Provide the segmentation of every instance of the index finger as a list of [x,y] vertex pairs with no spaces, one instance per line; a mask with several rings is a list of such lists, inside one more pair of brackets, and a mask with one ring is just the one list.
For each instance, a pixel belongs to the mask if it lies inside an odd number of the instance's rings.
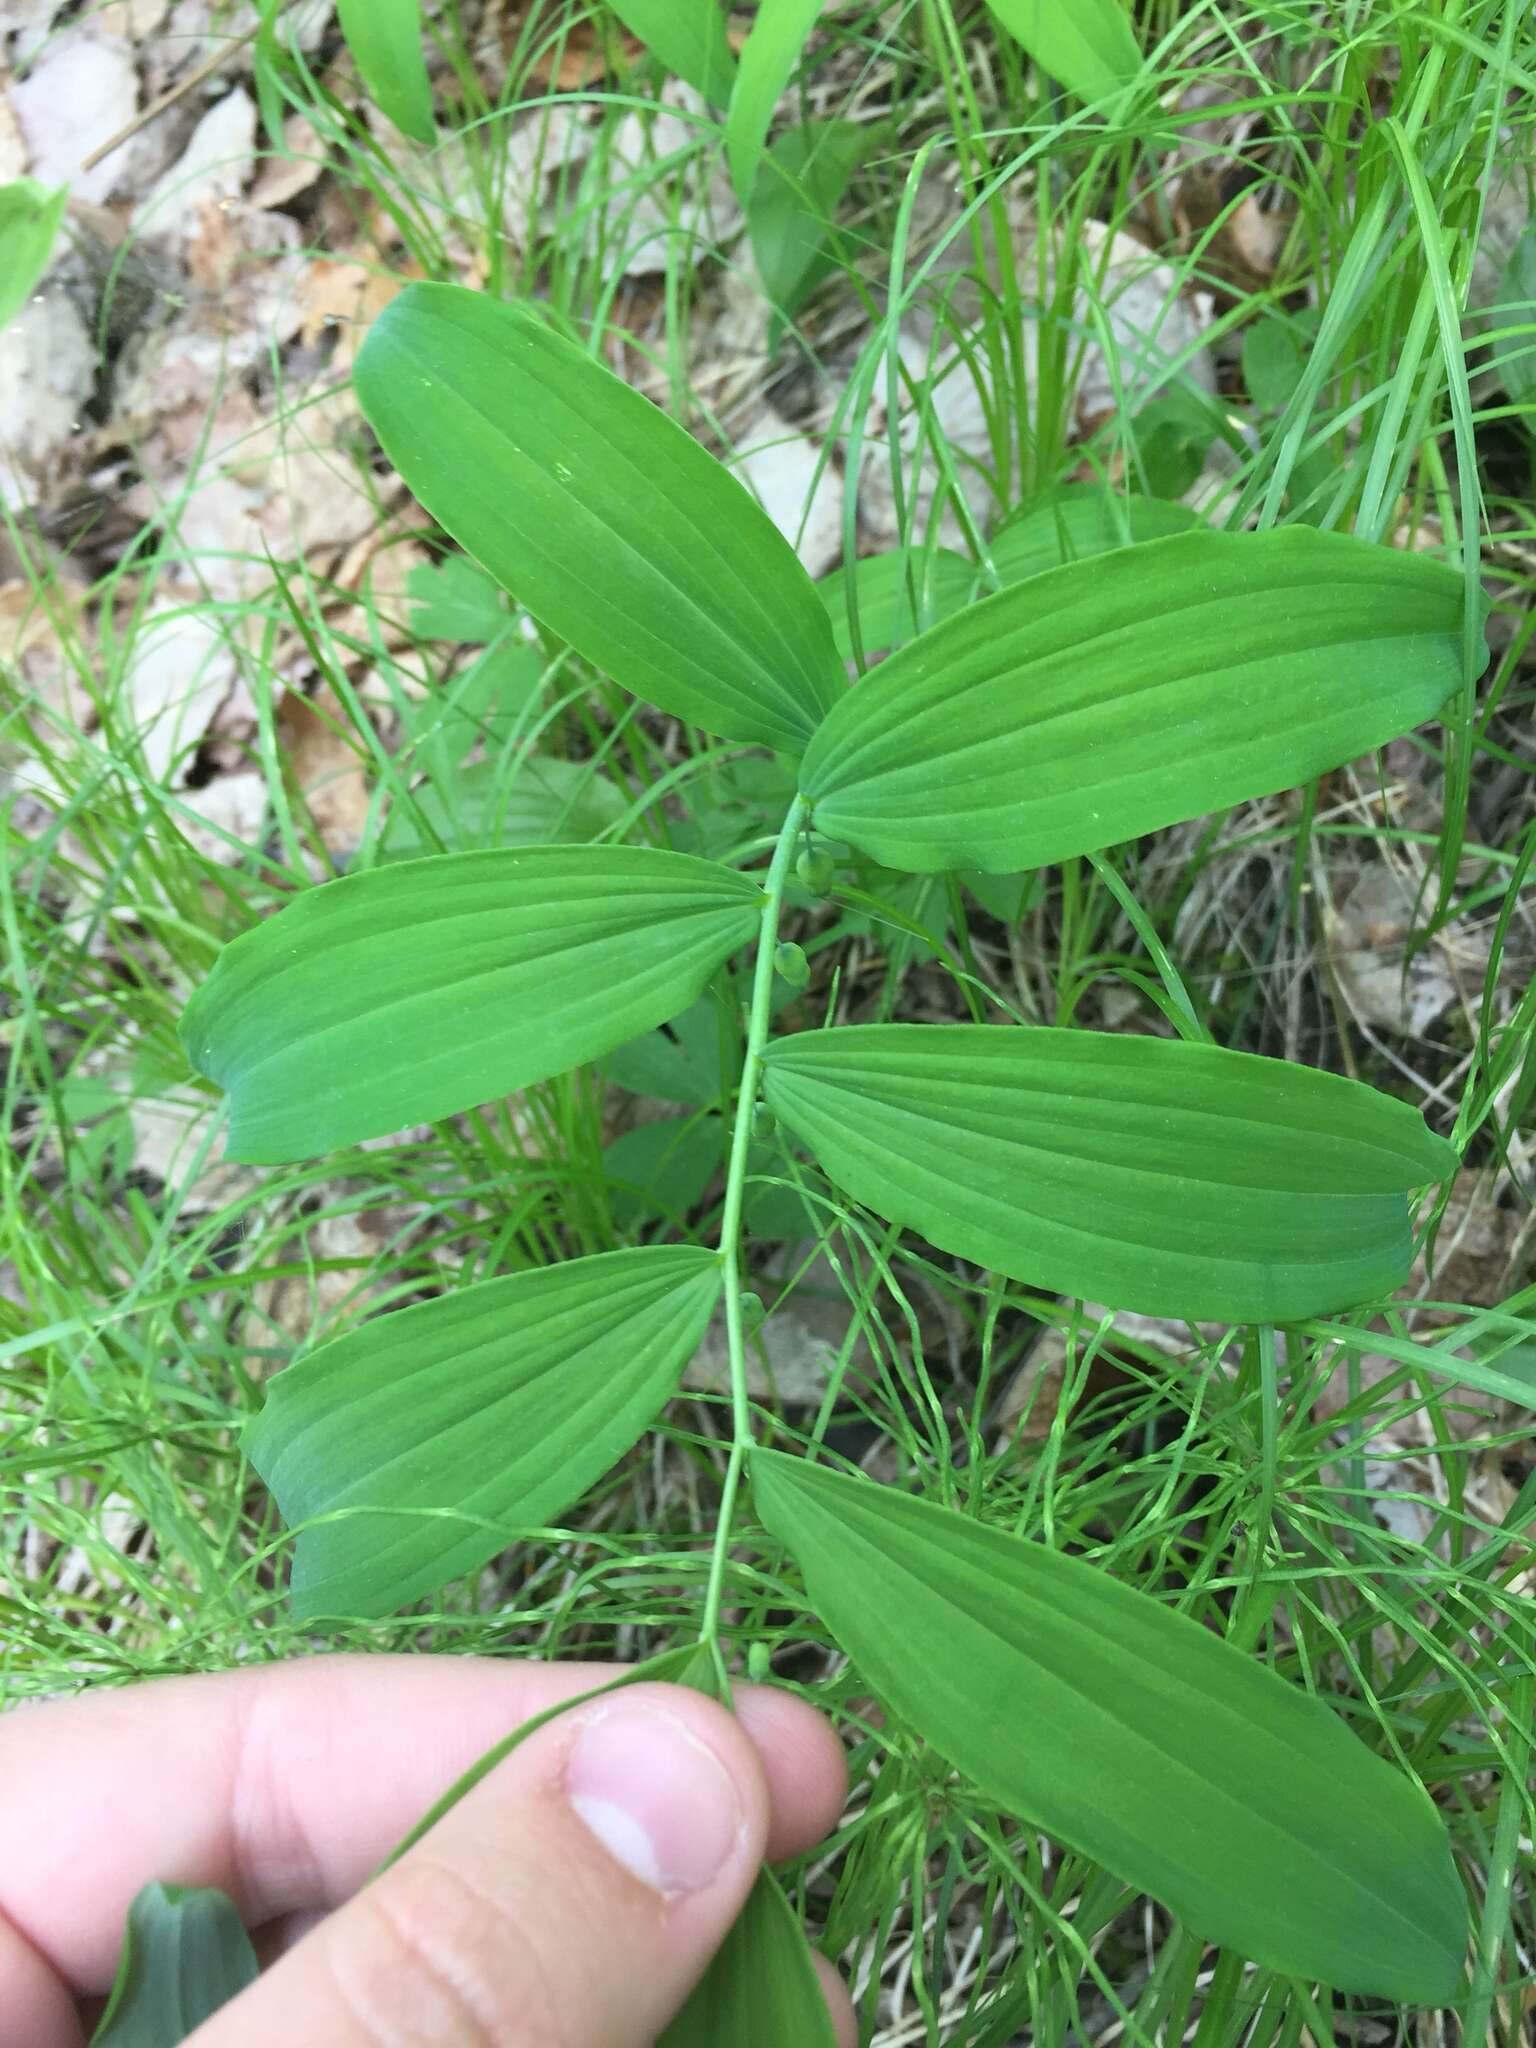
[[[102,1991],[111,1981],[129,1903],[146,1881],[217,1887],[230,1894],[248,1924],[337,1905],[354,1892],[426,1810],[480,1754],[526,1719],[616,1677],[621,1667],[438,1657],[334,1655],[202,1677],[169,1679],[13,1712],[0,1726],[0,1912],[77,1992]],[[773,1807],[769,1852],[774,1859],[809,1846],[835,1823],[844,1792],[842,1748],[822,1717],[785,1692],[743,1686],[735,1706],[762,1755]]]

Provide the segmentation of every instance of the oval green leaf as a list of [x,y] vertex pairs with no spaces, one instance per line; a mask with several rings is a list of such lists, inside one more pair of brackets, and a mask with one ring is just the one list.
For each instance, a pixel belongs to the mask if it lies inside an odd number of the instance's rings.
[[412,284],[374,322],[354,372],[360,401],[389,458],[432,516],[532,613],[625,688],[716,734],[797,754],[845,686],[824,611],[793,550],[745,488],[658,408],[528,310],[448,285]]
[[406,135],[427,146],[435,141],[432,95],[425,59],[421,0],[336,0],[339,23],[363,83],[383,114]]
[[924,873],[956,867],[1003,873],[1063,859],[1308,780],[1429,718],[1462,681],[1463,579],[1442,562],[1296,526],[1256,536],[1194,532],[1117,550],[1031,578],[932,628],[849,692],[820,728],[804,759],[801,785],[825,834],[854,843],[885,865]]
[[140,1891],[132,1903],[113,1989],[91,2048],[174,2048],[258,1976],[257,1956],[235,1906],[222,1892],[152,1883]]
[[231,1095],[230,1158],[259,1163],[314,1157],[334,1147],[455,1113],[591,1060],[679,1012],[699,995],[710,975],[757,927],[762,892],[750,878],[694,857],[646,848],[561,846],[461,853],[394,865],[322,885],[228,946],[183,1013],[182,1034],[192,1063]]
[[273,1379],[264,1408],[246,1430],[246,1449],[290,1525],[298,1525],[291,1594],[297,1615],[383,1615],[487,1560],[520,1528],[538,1528],[569,1506],[633,1444],[670,1397],[706,1326],[721,1286],[718,1254],[694,1246],[665,1244],[602,1254],[492,1280],[374,1320],[301,1358]]
[[1202,1320],[1284,1322],[1375,1298],[1406,1280],[1411,1254],[1405,1192],[1454,1171],[1456,1155],[1410,1107],[1345,1078],[1208,1045],[1074,1030],[955,1025],[872,1025],[806,1032],[771,1043],[765,1056],[765,1099],[846,1193],[944,1250],[1046,1290],[1148,1313]]
[[777,1453],[752,1453],[753,1497],[766,1527],[798,1558],[814,1605],[876,1694],[992,1799],[1167,1905],[1203,1937],[1286,1974],[1416,2003],[1444,2004],[1457,1994],[1467,1930],[1465,1905],[1444,1832],[1423,1789],[1370,1752],[1330,1710],[1199,1625],[1081,1561],[929,1503]]
[[1204,522],[1192,508],[1170,500],[1119,492],[1100,485],[1066,485],[1021,506],[1000,525],[988,545],[1002,587],[1009,587],[1068,564],[1125,548],[1204,528]]
[[1121,0],[989,0],[992,13],[1044,71],[1089,103],[1112,95],[1136,79],[1143,67],[1140,52]]
[[838,2048],[826,2000],[814,1969],[805,1934],[774,1875],[764,1868],[737,1919],[684,2008],[660,2038],[657,2048],[786,2048]]
[[[1069,485],[1031,502],[1009,517],[987,543],[1000,588],[1007,588],[1063,565],[1202,526],[1198,513],[1178,503],[1136,495],[1126,496],[1101,486]],[[931,623],[939,623],[975,600],[982,588],[980,568],[955,550],[942,547],[914,557],[898,549],[862,558],[854,565],[854,599],[866,651],[900,647],[915,637],[912,587]],[[847,661],[854,657],[848,620],[847,571],[836,569],[815,585],[831,618],[838,654]]]

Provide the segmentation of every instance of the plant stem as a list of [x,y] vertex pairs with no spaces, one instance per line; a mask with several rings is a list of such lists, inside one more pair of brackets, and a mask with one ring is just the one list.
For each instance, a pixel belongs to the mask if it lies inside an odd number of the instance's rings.
[[700,1636],[716,1653],[725,1564],[742,1469],[752,1442],[743,1325],[740,1226],[752,1122],[770,1023],[775,948],[786,876],[809,806],[797,794],[780,830],[766,876],[744,1053],[721,1218],[720,1241],[732,1406],[732,1445],[724,1480]]

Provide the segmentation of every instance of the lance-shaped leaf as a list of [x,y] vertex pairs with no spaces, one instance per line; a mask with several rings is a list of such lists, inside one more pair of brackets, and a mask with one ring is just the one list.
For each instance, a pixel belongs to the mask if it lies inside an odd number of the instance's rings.
[[821,9],[822,0],[762,0],[741,53],[739,68],[731,97],[725,133],[726,156],[742,207],[749,208],[774,109],[790,80],[799,56]]
[[139,1892],[130,1907],[124,1943],[110,2000],[92,2040],[94,2048],[173,2048],[252,1982],[258,1974],[257,1956],[233,1902],[221,1892],[152,1883]]
[[612,0],[613,10],[629,30],[642,41],[667,69],[696,89],[711,103],[723,106],[731,99],[736,76],[720,0]]
[[841,1188],[882,1215],[915,1229],[938,1247],[1041,1288],[1153,1314],[1227,1321],[1284,1322],[1379,1296],[1406,1280],[1410,1259],[1406,1191],[1452,1172],[1456,1155],[1410,1107],[1342,1077],[1209,1045],[1071,1030],[955,1025],[873,1025],[806,1032],[771,1043],[766,1056],[766,1100]]
[[1009,516],[992,537],[988,546],[1002,586],[1007,587],[1062,566],[1135,545],[1203,528],[1201,517],[1189,507],[1173,501],[1136,494],[1125,495],[1098,485],[1068,485],[1033,500]]
[[1107,97],[1136,79],[1142,68],[1141,56],[1122,0],[1019,0],[987,0],[993,14],[1045,71],[1088,102]]
[[631,1446],[670,1397],[702,1334],[721,1287],[718,1256],[699,1247],[667,1244],[601,1254],[486,1282],[371,1321],[302,1358],[273,1379],[263,1410],[246,1431],[246,1453],[269,1485],[289,1525],[301,1524],[293,1565],[293,1599],[297,1614],[384,1614],[484,1562],[522,1528],[540,1528],[569,1506]]
[[1445,1835],[1423,1790],[1371,1752],[1329,1709],[1208,1631],[1086,1563],[940,1507],[779,1454],[752,1454],[753,1495],[764,1523],[797,1557],[816,1608],[876,1694],[992,1799],[1171,1907],[1198,1934],[1283,1973],[1411,2002],[1447,2003],[1459,1987],[1467,1914]]
[[825,1995],[813,1967],[805,1935],[773,1873],[762,1870],[743,1909],[685,2006],[659,2039],[658,2048],[788,2048],[837,2048]]
[[316,1156],[333,1147],[457,1112],[590,1060],[674,1015],[697,998],[712,971],[756,930],[762,892],[749,878],[690,856],[646,848],[559,846],[472,852],[408,862],[324,884],[228,946],[184,1013],[182,1032],[192,1062],[231,1094],[230,1157],[261,1163]]
[[431,144],[435,138],[431,88],[425,61],[421,0],[337,0],[340,25],[363,82],[382,112],[403,132],[420,143]]
[[653,404],[529,310],[451,285],[413,284],[380,315],[360,352],[354,376],[362,406],[391,460],[432,516],[532,613],[627,689],[720,735],[796,753],[845,687],[824,610],[791,547],[744,487]]
[[824,833],[854,843],[888,866],[925,872],[957,867],[1004,873],[1070,857],[1306,780],[1429,718],[1462,680],[1462,578],[1445,563],[1300,526],[1257,536],[1193,532],[1112,552],[1033,577],[932,628],[845,696],[807,750],[800,782]]

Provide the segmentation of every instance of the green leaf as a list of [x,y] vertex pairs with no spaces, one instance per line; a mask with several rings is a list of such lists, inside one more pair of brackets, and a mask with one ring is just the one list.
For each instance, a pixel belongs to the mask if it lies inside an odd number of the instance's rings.
[[710,1117],[668,1118],[636,1126],[610,1143],[603,1151],[603,1172],[609,1184],[609,1206],[615,1222],[623,1229],[649,1217],[681,1218],[698,1201],[724,1157],[720,1118]]
[[391,460],[432,516],[536,616],[624,687],[714,733],[797,753],[845,686],[824,613],[794,552],[747,490],[660,410],[525,307],[502,304],[454,285],[412,284],[377,319],[359,355],[355,375],[360,402]]
[[752,1453],[753,1494],[765,1525],[800,1561],[812,1601],[873,1691],[990,1798],[1169,1906],[1200,1935],[1281,1973],[1413,2003],[1446,2004],[1459,1992],[1468,1916],[1445,1834],[1423,1789],[1369,1751],[1330,1710],[1199,1625],[1083,1562],[945,1509],[778,1453]]
[[850,571],[839,568],[818,581],[816,588],[828,612],[839,657],[850,662],[855,656],[848,614],[848,584],[852,580],[861,641],[866,655],[903,646],[917,635],[912,596],[914,585],[921,613],[936,623],[966,606],[978,586],[978,567],[956,551],[941,546],[930,553],[911,555],[900,549],[860,558]]
[[1244,329],[1241,360],[1244,382],[1252,402],[1264,413],[1278,414],[1285,408],[1301,381],[1306,367],[1306,359],[1291,323],[1275,314],[1263,314]]
[[[1202,526],[1199,515],[1187,507],[1144,496],[1128,496],[1095,485],[1069,485],[1035,500],[1009,516],[988,544],[1000,588],[1007,588],[1065,564]],[[916,636],[910,591],[914,581],[928,624],[935,624],[967,606],[986,588],[980,567],[952,549],[940,547],[927,554],[910,556],[900,549],[862,558],[854,566],[855,599],[866,652],[900,647]],[[847,615],[847,570],[836,570],[815,585],[828,610],[839,655],[847,661],[854,657]]]
[[648,1033],[616,1049],[601,1062],[605,1079],[639,1095],[706,1108],[718,1105],[726,1082],[722,1066],[720,1006],[707,996],[670,1020],[665,1028]]
[[749,207],[774,109],[790,80],[802,50],[821,10],[822,0],[762,0],[742,50],[725,129],[725,147],[733,181],[743,208]]
[[1223,1321],[1284,1322],[1377,1297],[1406,1280],[1411,1250],[1404,1193],[1453,1172],[1457,1158],[1410,1107],[1345,1078],[1204,1044],[1066,1029],[885,1024],[808,1031],[770,1044],[765,1058],[766,1101],[849,1195],[943,1249],[1039,1288],[1153,1314]]
[[1028,503],[1009,516],[989,543],[1001,585],[1007,588],[1064,565],[1203,527],[1200,516],[1189,507],[1162,499],[1118,492],[1098,485],[1068,485]]
[[713,970],[757,929],[761,889],[747,877],[685,855],[644,848],[562,846],[456,854],[381,868],[314,888],[226,948],[183,1014],[182,1035],[192,1063],[231,1094],[230,1158],[258,1163],[315,1157],[334,1147],[456,1113],[588,1061],[681,1010],[698,996]]
[[0,328],[4,327],[27,301],[48,263],[70,196],[65,185],[52,191],[32,178],[22,178],[0,186]]
[[340,25],[365,87],[384,115],[405,134],[425,145],[433,144],[435,136],[431,89],[426,68],[421,0],[338,0],[337,11]]
[[630,807],[623,792],[590,764],[536,756],[513,769],[489,759],[456,769],[441,786],[430,783],[413,792],[410,805],[394,803],[382,848],[386,858],[411,858],[438,851],[423,828],[430,825],[446,852],[553,843],[586,844],[612,828]]
[[776,2048],[837,2048],[826,1999],[815,1971],[805,1934],[772,1872],[762,1869],[743,1909],[685,2006],[660,2038],[656,2048]]
[[834,217],[848,183],[873,140],[868,125],[847,121],[814,121],[789,129],[777,137],[763,157],[749,210],[749,226],[754,256],[766,296],[784,318],[792,318],[838,265]]
[[1528,224],[1515,244],[1499,281],[1497,301],[1492,313],[1492,325],[1505,332],[1488,365],[1511,400],[1523,407],[1536,400],[1536,226]]
[[1462,576],[1442,562],[1303,527],[1256,535],[1192,532],[1072,563],[984,600],[927,632],[854,687],[828,717],[807,751],[800,782],[821,832],[859,846],[886,866],[925,872],[955,867],[1007,872],[1063,859],[1308,780],[1430,717],[1462,681]]
[[110,2000],[92,2040],[92,2048],[173,2048],[257,1978],[259,1961],[233,1903],[221,1891],[154,1884],[142,1888],[130,1906],[125,1939]]
[[737,75],[718,0],[612,0],[613,11],[625,25],[660,61],[666,69],[696,89],[713,105],[725,106],[731,99]]
[[462,555],[450,555],[440,563],[420,563],[409,572],[405,587],[412,606],[411,624],[417,636],[463,643],[488,643],[499,638],[512,623],[496,581]]
[[708,1322],[720,1285],[718,1254],[689,1245],[664,1245],[605,1253],[492,1280],[371,1321],[300,1359],[273,1379],[262,1411],[246,1431],[246,1452],[298,1533],[291,1583],[299,1617],[386,1614],[492,1557],[518,1529],[538,1529],[578,1499],[637,1439],[671,1395]]
[[1142,69],[1141,54],[1120,0],[1025,0],[987,0],[993,15],[1044,71],[1089,103],[1106,98],[1138,79]]

